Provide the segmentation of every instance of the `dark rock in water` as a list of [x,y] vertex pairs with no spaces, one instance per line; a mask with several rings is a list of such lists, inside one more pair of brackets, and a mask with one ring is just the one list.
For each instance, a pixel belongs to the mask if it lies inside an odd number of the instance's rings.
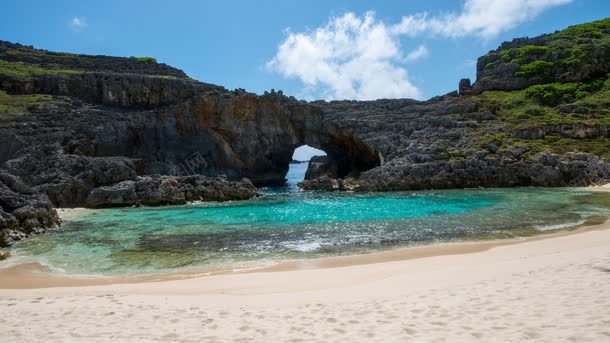
[[113,185],[99,187],[92,190],[87,199],[86,206],[94,208],[120,206],[143,205],[155,206],[164,205],[177,205],[195,201],[212,201],[245,200],[256,196],[256,188],[247,178],[239,181],[230,181],[225,177],[190,176],[183,177],[171,176],[147,176],[139,178],[135,181],[124,181]]
[[0,261],[3,260],[8,259],[11,255],[9,251],[0,251]]
[[108,186],[103,186],[93,189],[88,196],[85,203],[86,207],[96,208],[99,207],[124,206],[133,205],[137,203],[138,197],[136,193],[136,181],[128,180],[129,181],[124,181]]
[[328,175],[324,175],[311,179],[305,180],[298,184],[299,188],[306,190],[335,191],[356,191],[360,190],[360,181],[352,178],[338,179],[329,177]]
[[304,179],[307,180],[318,178],[324,175],[331,177],[337,175],[337,166],[333,162],[328,156],[313,156],[308,163],[308,167],[305,174]]
[[171,177],[173,176],[153,176],[139,179],[136,184],[136,190],[138,198],[138,204],[155,206],[159,205],[182,204],[193,201],[213,201],[246,200],[257,196],[256,189],[250,180],[244,179],[237,181],[230,181],[224,176],[215,177],[197,176]]
[[341,190],[340,180],[332,178],[327,175],[322,175],[312,179],[308,179],[301,182],[298,185],[301,189],[306,190],[335,191]]

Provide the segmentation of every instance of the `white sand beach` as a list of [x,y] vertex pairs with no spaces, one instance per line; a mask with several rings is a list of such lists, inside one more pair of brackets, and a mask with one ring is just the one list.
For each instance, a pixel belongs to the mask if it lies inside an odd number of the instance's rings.
[[[488,246],[483,243],[465,243],[359,256],[349,264],[346,258],[292,262],[264,271],[183,279],[83,286],[58,276],[51,283],[52,276],[42,274],[30,279],[21,275],[1,274],[4,289],[0,289],[0,331],[3,342],[132,342],[136,341],[197,342],[258,341],[317,342],[491,341],[610,342],[610,222],[569,234],[550,235],[517,243]],[[31,281],[43,286],[74,285],[69,287],[32,288]]]

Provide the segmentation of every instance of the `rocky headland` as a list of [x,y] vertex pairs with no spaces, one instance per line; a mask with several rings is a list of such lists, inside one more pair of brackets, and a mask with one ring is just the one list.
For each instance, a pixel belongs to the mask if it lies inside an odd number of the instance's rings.
[[0,246],[60,224],[55,207],[95,207],[180,204],[200,200],[221,201],[256,197],[256,186],[283,184],[294,149],[305,144],[324,150],[328,156],[311,160],[305,181],[301,185],[303,189],[377,191],[440,188],[535,186],[581,186],[610,181],[610,145],[608,129],[610,122],[610,18],[534,38],[524,38],[506,42],[477,61],[477,81],[460,80],[458,91],[424,101],[401,99],[362,101],[304,102],[275,91],[259,95],[200,82],[187,77],[184,72],[148,58],[129,58],[65,54],[0,41]]

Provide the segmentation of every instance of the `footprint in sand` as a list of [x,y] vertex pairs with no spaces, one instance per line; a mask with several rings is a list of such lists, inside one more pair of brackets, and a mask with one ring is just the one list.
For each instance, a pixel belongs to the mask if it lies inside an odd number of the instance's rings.
[[417,330],[414,329],[409,327],[406,327],[403,329],[407,334],[412,335],[413,335],[417,333]]
[[481,339],[483,336],[483,334],[478,332],[475,332],[471,333],[472,336],[476,338]]

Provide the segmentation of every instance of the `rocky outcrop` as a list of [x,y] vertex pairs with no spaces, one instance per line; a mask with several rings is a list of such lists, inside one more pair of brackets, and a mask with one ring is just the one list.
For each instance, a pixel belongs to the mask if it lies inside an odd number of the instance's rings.
[[35,192],[20,179],[3,171],[0,171],[0,247],[5,247],[16,241],[20,240],[31,234],[43,232],[47,229],[56,227],[60,224],[60,220],[51,202],[46,195]]
[[148,59],[144,59],[95,55],[89,55],[53,52],[45,50],[35,49],[31,46],[25,46],[20,44],[4,41],[0,41],[0,59],[9,62],[17,62],[40,67],[46,70],[81,71],[145,75],[171,77],[188,79],[187,75],[182,71],[178,69],[162,63],[157,63]]
[[166,105],[174,104],[198,94],[218,89],[219,87],[177,78],[130,74],[121,74],[94,72],[78,72],[78,73],[43,75],[37,75],[27,78],[8,75],[0,75],[0,88],[11,94],[33,94],[37,93],[59,95],[75,96],[83,100],[93,103],[130,108],[153,108]]
[[333,162],[328,156],[313,156],[308,163],[308,167],[305,174],[304,179],[307,180],[318,178],[324,175],[331,177],[337,175],[337,166]]
[[301,189],[306,190],[334,191],[357,191],[362,189],[360,185],[360,181],[353,178],[348,178],[342,179],[336,178],[332,178],[325,174],[315,178],[305,180],[299,183],[298,185]]
[[462,79],[459,81],[458,90],[459,94],[462,95],[467,95],[471,94],[472,88],[471,82],[470,79],[466,78],[467,79]]
[[145,205],[151,206],[184,204],[195,201],[213,201],[246,200],[256,196],[256,187],[247,179],[236,181],[231,181],[224,177],[189,176],[184,177],[162,176],[148,176],[140,177],[135,181],[124,181],[113,185],[100,187],[93,189],[86,200],[85,205],[92,208],[122,206]]
[[56,150],[52,147],[45,147],[5,162],[4,166],[9,173],[18,176],[34,190],[47,195],[55,206],[62,207],[75,207],[82,206],[90,193],[94,188],[105,185],[109,185],[126,180],[135,180],[136,176],[134,164],[129,158],[121,157],[90,157],[78,155],[68,155]]
[[532,38],[520,38],[507,42],[502,43],[499,48],[479,58],[477,62],[477,80],[472,89],[478,93],[488,90],[502,90],[507,91],[524,89],[532,85],[557,82],[582,82],[607,74],[610,70],[610,17],[599,21],[573,26],[561,31]]
[[530,158],[510,158],[504,157],[477,159],[467,159],[455,161],[422,163],[414,164],[398,159],[389,163],[382,168],[375,168],[363,174],[358,181],[357,191],[377,191],[400,190],[458,188],[495,187],[535,186],[543,187],[572,186],[586,186],[610,179],[610,164],[600,161],[597,157],[587,154],[580,154],[576,153],[561,156],[543,154]]
[[0,75],[0,89],[12,94],[36,94],[36,93],[73,96],[92,103],[129,108],[152,108],[177,103],[198,94],[225,89],[221,87],[192,80],[181,70],[146,59],[71,54],[50,52],[43,50],[38,50],[4,41],[0,41],[0,60],[10,63]]

